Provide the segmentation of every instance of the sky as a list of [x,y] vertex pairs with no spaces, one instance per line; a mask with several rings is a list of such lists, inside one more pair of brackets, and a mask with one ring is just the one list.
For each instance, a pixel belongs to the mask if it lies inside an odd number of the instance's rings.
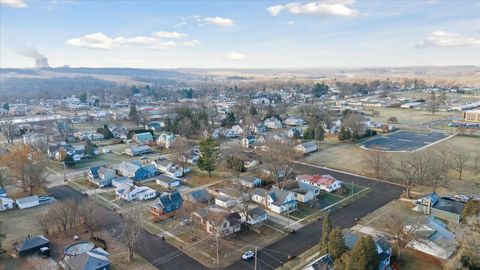
[[180,68],[290,68],[449,65],[480,65],[480,1],[400,0],[383,1],[351,0],[293,1],[244,1],[220,0],[204,1],[52,0],[0,0],[0,67],[33,67],[35,57],[47,56],[50,66],[93,67]]

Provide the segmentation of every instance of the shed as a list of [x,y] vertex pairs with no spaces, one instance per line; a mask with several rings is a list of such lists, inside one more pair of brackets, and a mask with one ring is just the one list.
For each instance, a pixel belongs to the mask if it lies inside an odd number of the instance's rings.
[[32,195],[34,196],[29,196],[17,199],[16,202],[16,203],[20,209],[22,209],[34,207],[39,205],[39,199],[37,195]]
[[19,244],[15,244],[15,250],[18,252],[19,256],[23,256],[37,252],[42,248],[45,247],[49,247],[49,239],[42,235],[34,237],[29,237]]

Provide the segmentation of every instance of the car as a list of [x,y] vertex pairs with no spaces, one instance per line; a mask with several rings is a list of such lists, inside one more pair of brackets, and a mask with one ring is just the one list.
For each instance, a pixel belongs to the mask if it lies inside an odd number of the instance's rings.
[[148,159],[148,157],[144,155],[143,156],[142,155],[140,159],[142,160],[144,160]]
[[190,223],[191,222],[191,218],[185,218],[187,219],[183,219],[180,223],[180,225],[186,225]]
[[72,239],[73,237],[73,240],[78,240],[81,238],[77,235],[73,235]]
[[248,260],[254,257],[255,255],[255,253],[253,251],[249,250],[250,251],[246,251],[242,256],[243,261],[244,260]]

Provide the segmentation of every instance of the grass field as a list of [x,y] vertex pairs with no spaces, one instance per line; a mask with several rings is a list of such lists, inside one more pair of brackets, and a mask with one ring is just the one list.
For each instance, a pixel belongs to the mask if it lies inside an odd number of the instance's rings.
[[396,117],[398,120],[398,124],[403,125],[416,126],[420,126],[434,121],[441,120],[447,120],[452,117],[461,117],[460,113],[456,112],[438,112],[433,115],[429,111],[407,109],[399,108],[375,108],[375,110],[380,112],[380,116],[372,116],[372,119],[379,122],[388,123],[388,119],[391,117]]

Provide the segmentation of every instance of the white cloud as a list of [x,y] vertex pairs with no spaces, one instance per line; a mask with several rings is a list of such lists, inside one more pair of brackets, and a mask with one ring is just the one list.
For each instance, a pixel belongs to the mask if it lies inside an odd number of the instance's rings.
[[202,43],[198,40],[189,40],[187,41],[183,41],[181,44],[184,46],[190,47],[194,47],[199,45]]
[[100,32],[88,34],[81,37],[70,39],[66,41],[66,44],[73,46],[97,49],[111,49],[119,47],[140,46],[147,46],[149,49],[160,50],[174,49],[177,45],[192,47],[199,45],[201,41],[195,40],[186,40],[179,43],[169,39],[179,39],[187,36],[186,34],[175,32],[166,32],[161,31],[155,32],[152,36],[118,37],[111,37]]
[[233,20],[226,18],[215,16],[217,17],[207,17],[203,19],[204,22],[208,24],[211,24],[224,27],[228,27],[233,26],[234,22]]
[[353,1],[338,1],[326,0],[328,1],[312,2],[303,3],[295,2],[289,3],[285,5],[278,5],[267,8],[267,10],[272,16],[276,16],[280,14],[283,10],[287,10],[290,13],[296,15],[300,15],[304,14],[308,15],[327,16],[332,16],[349,17],[353,16],[357,14],[356,10],[347,5],[352,5]]
[[267,8],[267,10],[272,16],[276,16],[280,14],[281,11],[285,9],[285,6],[281,5],[274,5],[276,6],[271,6]]
[[232,52],[228,52],[224,57],[224,59],[236,61],[239,61],[245,59],[247,56],[238,52],[234,51],[230,51]]
[[465,37],[455,33],[451,33],[438,30],[430,32],[426,39],[420,41],[415,47],[419,48],[432,47],[458,47],[463,46],[480,45],[480,39],[472,37],[473,38]]
[[1,4],[14,8],[23,8],[27,7],[27,5],[25,1],[23,0],[0,0],[0,4]]
[[153,36],[160,38],[171,39],[177,39],[187,37],[187,34],[176,32],[170,32],[162,31],[158,31],[153,34]]

